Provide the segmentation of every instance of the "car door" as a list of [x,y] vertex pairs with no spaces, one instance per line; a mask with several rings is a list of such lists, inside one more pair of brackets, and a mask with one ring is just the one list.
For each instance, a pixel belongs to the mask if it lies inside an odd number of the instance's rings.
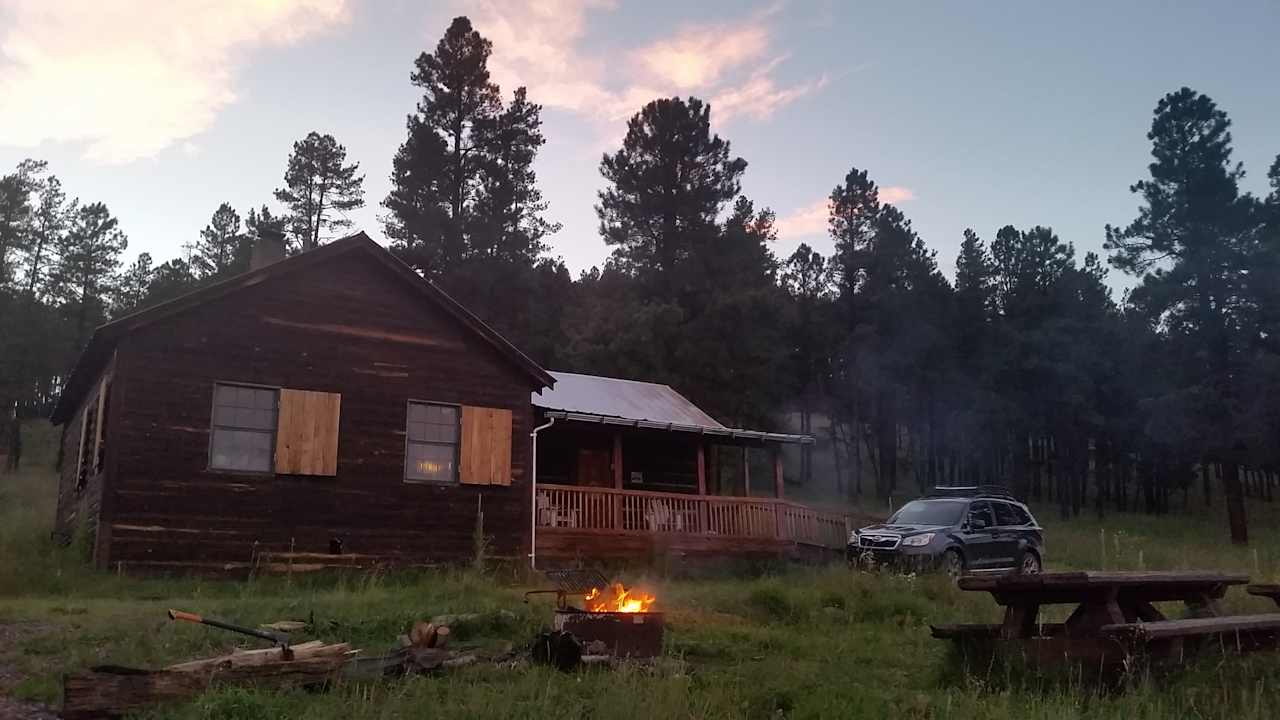
[[982,500],[971,503],[964,523],[961,528],[960,539],[964,547],[966,563],[970,570],[985,570],[994,568],[998,552],[993,546],[994,539],[992,531],[996,523],[994,514],[989,501]]
[[1008,568],[1016,567],[1020,559],[1024,533],[1022,528],[1025,524],[1012,504],[993,499],[990,503],[995,515],[996,525],[992,530],[993,567]]

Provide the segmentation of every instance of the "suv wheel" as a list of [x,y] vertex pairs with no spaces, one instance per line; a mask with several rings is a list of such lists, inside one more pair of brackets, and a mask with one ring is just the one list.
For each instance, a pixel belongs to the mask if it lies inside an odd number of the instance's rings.
[[1041,573],[1041,562],[1037,554],[1028,550],[1024,554],[1018,567],[1018,574],[1025,575],[1036,575]]
[[945,573],[954,578],[964,574],[965,564],[963,557],[958,550],[950,549],[943,554],[942,563],[942,567]]

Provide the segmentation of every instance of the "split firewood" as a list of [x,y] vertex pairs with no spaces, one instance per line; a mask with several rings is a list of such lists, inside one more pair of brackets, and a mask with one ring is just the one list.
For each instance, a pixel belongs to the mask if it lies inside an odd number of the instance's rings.
[[283,620],[267,624],[260,625],[259,629],[285,633],[290,633],[302,630],[306,627],[306,623],[302,621]]
[[328,645],[317,642],[294,647],[294,660],[283,660],[281,648],[247,651],[179,664],[157,671],[114,667],[102,667],[65,675],[63,691],[63,717],[72,719],[121,716],[164,701],[191,698],[214,685],[227,684],[252,684],[263,687],[284,688],[322,685],[336,678],[355,653],[346,643]]
[[451,633],[450,628],[446,625],[436,626],[431,647],[440,648],[445,648],[448,644]]
[[467,666],[475,663],[479,661],[479,656],[474,653],[467,653],[463,654],[455,654],[451,657],[447,659],[442,663],[442,667],[452,669]]
[[418,622],[414,624],[409,633],[409,641],[412,646],[421,647],[431,647],[435,644],[437,632],[437,628],[436,624],[429,622]]
[[345,656],[350,654],[350,646],[345,643],[327,645],[320,641],[311,641],[290,647],[288,653],[277,647],[251,650],[237,650],[227,655],[181,663],[163,669],[176,672],[203,672],[235,667],[245,667],[296,660],[336,656]]

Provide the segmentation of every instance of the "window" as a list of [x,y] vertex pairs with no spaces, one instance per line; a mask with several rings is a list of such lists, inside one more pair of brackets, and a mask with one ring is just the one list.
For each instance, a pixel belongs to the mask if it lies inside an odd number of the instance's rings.
[[972,529],[979,529],[995,526],[995,520],[989,503],[985,502],[975,502],[970,506],[969,517],[969,522]]
[[278,393],[277,389],[225,384],[217,384],[215,388],[209,459],[209,469],[251,472],[269,472],[273,471],[277,417]]
[[97,443],[98,432],[97,428],[99,396],[95,396],[85,404],[83,411],[81,440],[77,464],[77,474],[75,487],[78,492],[86,487],[90,476],[94,473],[93,465],[94,457],[93,449]]
[[1017,508],[1009,503],[1001,502],[991,503],[994,507],[998,525],[1007,527],[1023,525],[1027,522],[1020,518]]
[[405,480],[411,482],[456,482],[458,478],[459,408],[455,406],[410,401],[407,412],[407,423],[405,465]]

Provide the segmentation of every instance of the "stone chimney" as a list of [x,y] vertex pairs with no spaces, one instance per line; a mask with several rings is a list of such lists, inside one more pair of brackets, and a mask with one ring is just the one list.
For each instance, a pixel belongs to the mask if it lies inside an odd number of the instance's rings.
[[250,270],[257,270],[285,259],[285,236],[283,231],[275,228],[264,227],[259,229],[259,234],[253,248],[250,263]]

